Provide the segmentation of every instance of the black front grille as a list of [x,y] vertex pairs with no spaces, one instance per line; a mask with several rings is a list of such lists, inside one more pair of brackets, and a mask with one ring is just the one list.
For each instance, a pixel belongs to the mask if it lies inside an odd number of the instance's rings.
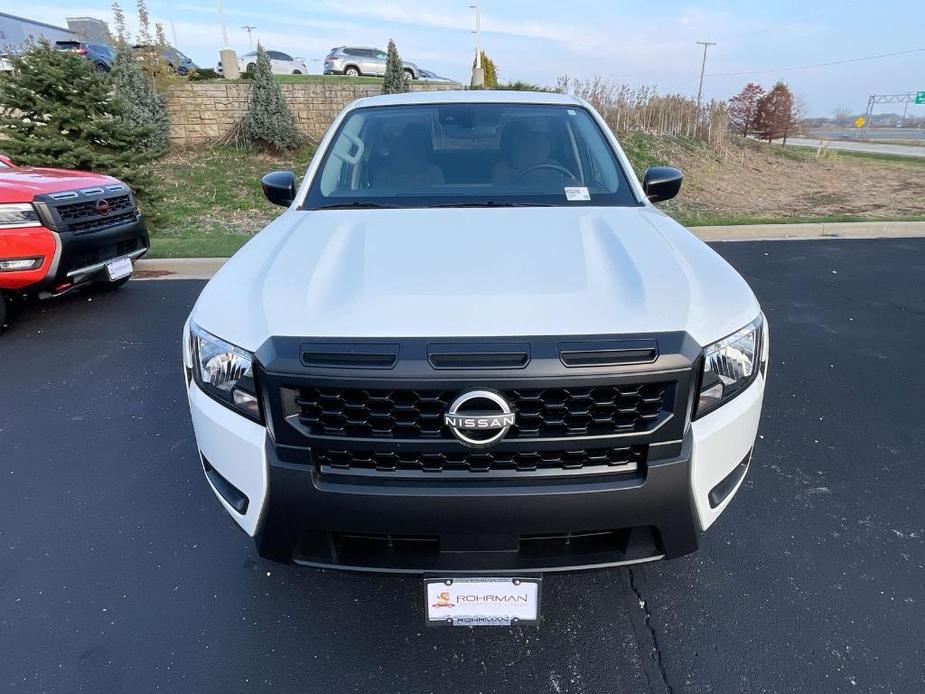
[[[89,217],[99,217],[105,219],[110,218],[120,212],[133,210],[134,206],[130,194],[120,195],[60,205],[56,207],[56,211],[61,221],[70,226],[74,223]],[[105,200],[109,205],[108,215],[101,215],[97,210],[97,205],[100,199]]]
[[607,473],[618,472],[630,473],[638,471],[645,460],[645,446],[632,446],[621,448],[612,448],[527,452],[466,451],[455,453],[374,452],[320,449],[314,451],[315,461],[323,471],[340,472],[368,471],[386,473],[408,472],[435,473],[461,472],[466,473],[534,473],[544,471],[587,471]]
[[114,259],[126,256],[135,251],[140,249],[140,238],[134,237],[125,240],[95,248],[74,253],[70,261],[71,268],[76,270]]
[[113,215],[111,214],[69,224],[69,230],[78,233],[92,231],[117,225],[130,223],[136,219],[134,211],[125,213]]
[[[655,428],[663,415],[672,411],[675,384],[671,382],[654,382],[645,384],[592,386],[510,390],[502,393],[517,415],[517,422],[506,435],[506,439],[599,436],[648,432]],[[442,418],[460,391],[434,390],[377,390],[313,387],[296,390],[284,389],[284,400],[289,402],[301,425],[309,435],[318,436],[369,439],[451,439],[452,435]]]
[[[80,235],[135,222],[139,218],[133,195],[122,186],[118,186],[119,193],[99,189],[72,191],[36,197],[36,205],[43,220],[48,226],[59,232],[69,232]],[[105,213],[101,213],[98,208],[101,202],[106,202]]]

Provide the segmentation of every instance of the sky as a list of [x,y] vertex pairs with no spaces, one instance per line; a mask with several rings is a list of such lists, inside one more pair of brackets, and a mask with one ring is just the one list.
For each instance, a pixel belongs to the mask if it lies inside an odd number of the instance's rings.
[[[707,56],[704,98],[727,99],[751,79],[768,88],[782,78],[804,102],[809,116],[828,116],[839,107],[863,113],[869,95],[925,91],[925,1],[897,0],[876,3],[833,0],[748,3],[742,2],[575,0],[568,2],[531,2],[527,0],[482,0],[481,7],[482,47],[499,67],[501,80],[523,80],[552,86],[559,75],[581,78],[598,76],[633,86],[654,85],[661,92],[696,96],[703,49],[696,41],[715,41]],[[240,26],[255,25],[254,35],[267,47],[309,59],[311,72],[321,72],[320,61],[331,47],[347,44],[383,47],[393,37],[403,58],[450,78],[467,82],[474,49],[474,0],[223,0],[230,46],[242,53],[249,49],[247,33]],[[152,19],[163,23],[169,40],[176,34],[176,45],[200,65],[214,67],[222,41],[217,0],[148,0]],[[91,16],[111,22],[111,0],[3,0],[2,11],[62,26],[67,16]],[[914,53],[860,62],[795,70],[787,69],[917,49]],[[123,9],[134,23],[134,0],[123,0]],[[910,106],[909,115],[925,116],[925,106]]]

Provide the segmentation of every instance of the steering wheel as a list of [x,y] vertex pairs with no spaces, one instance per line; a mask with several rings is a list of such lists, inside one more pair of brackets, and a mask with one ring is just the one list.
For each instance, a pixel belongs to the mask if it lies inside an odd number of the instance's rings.
[[521,172],[512,179],[513,184],[519,183],[522,178],[531,173],[540,170],[553,170],[558,172],[571,179],[576,179],[573,173],[563,166],[555,163],[542,163],[528,168]]

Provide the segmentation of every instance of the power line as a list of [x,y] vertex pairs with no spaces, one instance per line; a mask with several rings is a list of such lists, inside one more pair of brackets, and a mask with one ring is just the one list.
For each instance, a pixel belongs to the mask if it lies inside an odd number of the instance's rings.
[[867,61],[916,53],[921,52],[925,52],[925,47],[890,53],[851,59],[799,66],[781,68],[763,69],[737,72],[719,73],[713,73],[705,75],[709,77],[746,76],[753,75],[786,72],[833,66]]

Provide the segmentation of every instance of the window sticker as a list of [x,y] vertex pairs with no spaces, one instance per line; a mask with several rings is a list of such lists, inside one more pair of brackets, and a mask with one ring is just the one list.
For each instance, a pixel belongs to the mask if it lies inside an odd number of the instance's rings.
[[567,114],[570,116],[575,116],[577,115],[575,110],[573,109],[567,109]]
[[568,201],[590,201],[590,195],[587,187],[565,187],[564,189],[566,197]]

